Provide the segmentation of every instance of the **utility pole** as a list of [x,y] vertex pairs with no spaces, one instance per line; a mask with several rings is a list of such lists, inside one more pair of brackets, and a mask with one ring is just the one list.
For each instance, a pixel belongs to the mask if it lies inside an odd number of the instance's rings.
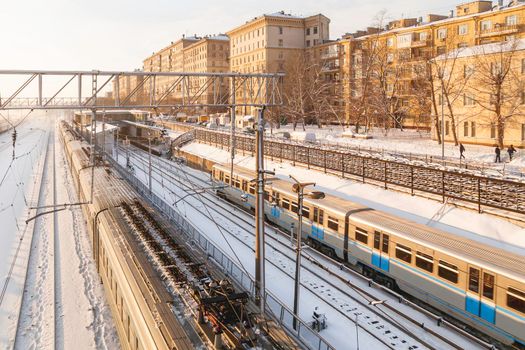
[[265,269],[264,224],[264,178],[265,174],[264,165],[264,127],[263,123],[264,113],[264,108],[257,109],[256,151],[256,163],[257,181],[256,204],[256,229],[255,240],[256,244],[255,255],[255,278],[256,282],[255,287],[255,294],[256,300],[260,308],[261,315],[264,315],[265,307]]
[[443,79],[441,79],[441,116],[442,122],[441,126],[442,142],[442,161],[444,161],[445,153],[445,129],[444,110],[444,94]]
[[119,146],[119,128],[117,128],[116,131],[116,141],[115,146],[116,156],[116,160],[118,164],[119,156],[118,150]]
[[95,154],[97,142],[96,131],[96,109],[92,109],[92,118],[91,134],[90,138],[91,148],[91,189],[90,202],[93,203],[94,191],[94,180],[95,158]]
[[290,174],[290,178],[294,180],[293,190],[297,193],[298,197],[298,203],[297,220],[298,220],[296,256],[296,265],[294,291],[294,309],[293,328],[297,331],[297,319],[299,312],[300,283],[301,257],[302,233],[302,216],[303,208],[304,192],[304,188],[311,186],[315,186],[315,183],[312,182],[304,183],[299,182],[296,178],[291,175]]
[[152,168],[151,149],[151,137],[149,131],[148,134],[148,158],[149,164],[148,173],[149,183],[148,181],[149,188],[149,192],[152,193]]
[[235,90],[236,84],[235,77],[232,77],[231,80],[231,118],[230,122],[231,126],[231,137],[230,142],[231,160],[231,164],[230,179],[233,179],[233,173],[235,153],[235,130],[236,124],[235,126],[236,118],[236,88]]

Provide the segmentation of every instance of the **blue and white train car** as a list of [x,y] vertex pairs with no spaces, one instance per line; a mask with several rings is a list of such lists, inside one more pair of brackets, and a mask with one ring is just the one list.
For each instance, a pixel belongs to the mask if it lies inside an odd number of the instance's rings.
[[[302,215],[303,223],[303,239],[326,254],[352,265],[364,274],[393,288],[397,288],[419,299],[506,344],[525,349],[525,257],[401,218],[334,196],[327,195],[322,199],[304,198]],[[290,181],[273,179],[265,190],[265,213],[267,220],[289,231],[292,226],[297,228],[297,196]],[[212,177],[215,182],[226,185],[218,194],[250,210],[255,208],[255,184],[250,182],[255,176],[254,172],[235,166],[233,181],[230,177],[230,167],[217,164],[212,168]]]

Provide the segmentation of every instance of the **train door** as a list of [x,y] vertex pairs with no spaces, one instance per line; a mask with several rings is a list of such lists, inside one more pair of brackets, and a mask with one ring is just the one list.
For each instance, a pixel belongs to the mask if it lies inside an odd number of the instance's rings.
[[270,199],[271,215],[277,219],[279,219],[281,215],[281,209],[279,205],[279,193],[275,191],[272,191],[272,198]]
[[486,271],[474,266],[468,266],[468,279],[466,299],[466,311],[491,323],[495,323],[495,276],[493,273]]
[[313,212],[313,219],[311,229],[311,236],[316,239],[322,241],[324,240],[324,212],[323,210],[316,207],[314,207]]
[[374,231],[374,245],[372,255],[372,264],[377,267],[385,271],[389,271],[389,234],[383,234],[378,231]]

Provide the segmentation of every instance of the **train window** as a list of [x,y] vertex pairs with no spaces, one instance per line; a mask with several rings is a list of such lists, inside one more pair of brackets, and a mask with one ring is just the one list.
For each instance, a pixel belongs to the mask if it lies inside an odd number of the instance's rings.
[[298,213],[298,203],[293,201],[291,203],[291,211],[295,213]]
[[416,252],[416,266],[420,268],[429,272],[433,272],[433,265],[434,265],[433,261],[433,257],[427,254],[422,253],[420,252]]
[[255,194],[255,185],[250,185],[249,190],[249,191],[251,194]]
[[400,244],[397,244],[396,247],[396,258],[397,258],[403,261],[407,262],[411,264],[411,260],[412,256],[411,248],[408,247]]
[[377,231],[375,231],[374,234],[374,248],[378,250],[380,249],[380,241],[381,233]]
[[478,269],[471,267],[469,269],[469,287],[468,285],[469,290],[475,293],[479,293],[480,272],[479,269]]
[[439,261],[438,270],[438,275],[441,277],[454,283],[458,283],[458,270],[457,266],[454,265],[446,262],[442,260]]
[[389,235],[383,234],[383,238],[382,251],[383,252],[387,254],[389,254]]
[[305,218],[309,219],[310,215],[310,208],[305,206],[303,206],[302,210],[302,214]]
[[507,306],[516,310],[522,313],[525,313],[525,292],[509,287],[507,293]]
[[335,231],[338,231],[339,223],[338,224],[338,219],[334,218],[330,216],[328,216],[327,224],[328,228],[329,228]]
[[219,179],[220,181],[224,181],[224,174],[221,170],[219,174]]
[[318,207],[314,207],[313,217],[313,221],[314,221],[322,225],[324,224],[324,211],[321,209],[316,208]]
[[273,191],[272,194],[273,199],[272,197],[273,202],[274,202],[278,205],[280,197],[279,192]]
[[242,180],[242,191],[247,192],[247,182],[246,180]]
[[230,177],[227,175],[225,175],[224,178],[224,182],[227,184],[231,183],[230,182]]
[[483,272],[483,296],[486,298],[490,299],[494,299],[494,284],[495,280],[494,275],[487,273]]
[[264,191],[264,199],[268,201],[269,201],[270,195],[268,191]]
[[365,244],[368,244],[368,233],[364,230],[360,228],[356,227],[355,234],[355,236],[356,240]]
[[290,201],[288,199],[284,198],[283,197],[281,204],[282,208],[288,210],[290,210]]

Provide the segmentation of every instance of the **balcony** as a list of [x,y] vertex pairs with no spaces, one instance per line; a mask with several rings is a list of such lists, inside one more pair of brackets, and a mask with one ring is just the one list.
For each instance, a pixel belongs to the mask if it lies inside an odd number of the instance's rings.
[[411,46],[412,48],[425,47],[429,45],[430,44],[430,40],[416,40],[411,42]]
[[521,24],[517,24],[509,25],[505,24],[497,23],[493,28],[481,30],[479,36],[482,37],[486,37],[503,35],[507,35],[511,34],[518,33],[522,27],[522,25]]

